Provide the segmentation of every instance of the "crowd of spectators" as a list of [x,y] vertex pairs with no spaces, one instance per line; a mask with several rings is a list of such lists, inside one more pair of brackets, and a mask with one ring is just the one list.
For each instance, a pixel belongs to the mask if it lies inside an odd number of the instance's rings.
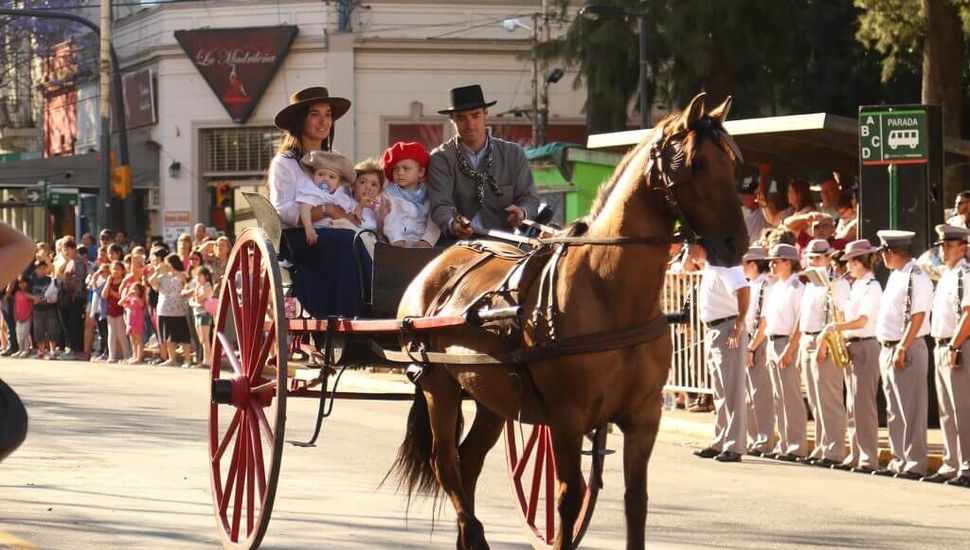
[[[0,320],[0,356],[154,364],[187,368],[197,366],[206,368],[217,290],[231,250],[231,241],[225,236],[213,237],[202,223],[193,226],[192,232],[179,235],[174,250],[159,237],[144,243],[132,242],[122,231],[101,230],[96,243],[92,234],[60,237],[55,243],[37,242],[34,262],[3,291],[3,314]],[[145,349],[158,350],[150,358]]]

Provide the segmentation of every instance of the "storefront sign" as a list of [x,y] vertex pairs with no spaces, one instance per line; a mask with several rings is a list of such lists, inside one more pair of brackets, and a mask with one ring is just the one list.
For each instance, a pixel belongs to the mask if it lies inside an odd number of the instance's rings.
[[191,229],[193,225],[193,221],[191,217],[191,212],[187,210],[166,210],[162,212],[162,236],[164,241],[174,247],[180,234],[185,233],[191,234]]
[[284,58],[297,32],[297,26],[275,26],[267,27],[216,29],[207,29],[175,32],[176,39],[235,122],[243,123],[248,119]]
[[134,72],[125,74],[122,78],[123,97],[124,103],[126,124],[129,129],[153,124],[157,122],[154,97],[154,89],[152,83],[152,71],[148,67]]

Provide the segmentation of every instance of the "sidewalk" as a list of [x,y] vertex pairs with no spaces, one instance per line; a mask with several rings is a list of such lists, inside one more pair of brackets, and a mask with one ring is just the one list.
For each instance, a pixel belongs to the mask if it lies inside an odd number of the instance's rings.
[[[702,447],[712,437],[714,417],[713,413],[692,413],[679,409],[664,411],[661,423],[661,432],[688,435],[697,439]],[[938,429],[929,429],[927,434],[928,460],[927,465],[928,473],[936,472],[941,463],[944,452],[942,431]],[[880,459],[883,464],[887,463],[891,458],[886,429],[881,427],[879,431],[880,449]],[[814,422],[809,420],[807,428],[808,440],[808,449],[813,449],[815,445]]]

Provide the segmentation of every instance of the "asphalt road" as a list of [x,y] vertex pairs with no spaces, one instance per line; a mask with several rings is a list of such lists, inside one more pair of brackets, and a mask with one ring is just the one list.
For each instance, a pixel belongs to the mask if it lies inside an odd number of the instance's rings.
[[[16,360],[0,362],[0,375],[23,396],[31,416],[31,431],[26,443],[0,466],[0,548],[18,538],[40,549],[149,549],[219,548],[209,491],[206,442],[206,372],[155,367]],[[723,464],[692,458],[690,436],[662,432],[650,468],[650,513],[647,530],[651,548],[893,548],[967,548],[970,490],[871,477],[751,458],[742,464]],[[405,500],[390,487],[378,487],[402,435],[408,403],[339,401],[317,449],[286,447],[276,506],[263,548],[454,548],[453,512],[446,502],[432,531],[432,506],[422,501],[405,513]],[[490,456],[479,488],[478,511],[493,548],[526,548],[514,506],[500,446]],[[607,457],[604,488],[583,548],[623,548],[621,437],[613,434],[607,445],[618,452]],[[303,438],[311,431],[315,402],[294,399],[289,402],[287,439]]]

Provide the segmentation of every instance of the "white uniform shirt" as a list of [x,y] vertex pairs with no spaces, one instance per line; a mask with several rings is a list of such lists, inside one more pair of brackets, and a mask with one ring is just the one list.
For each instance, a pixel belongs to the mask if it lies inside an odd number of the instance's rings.
[[[805,287],[800,308],[800,332],[805,333],[815,333],[820,332],[828,322],[835,322],[828,314],[827,307],[827,297],[828,293],[827,288],[808,283]],[[839,279],[831,283],[833,298],[836,306],[839,310],[844,312],[850,289],[848,283],[843,279]]]
[[799,315],[800,307],[804,290],[804,286],[795,274],[786,279],[774,282],[767,291],[766,302],[763,313],[765,320],[765,334],[769,336],[788,335],[792,333]]
[[740,266],[726,268],[707,264],[703,270],[698,292],[698,301],[701,321],[708,323],[721,318],[735,316],[739,314],[736,293],[739,289],[749,285]]
[[[954,334],[963,308],[970,306],[970,267],[965,260],[961,259],[955,267],[944,274],[937,284],[932,306],[930,335],[935,338],[951,338]],[[963,285],[962,300],[959,296],[959,288],[958,281],[962,275]]]
[[920,337],[929,334],[929,314],[932,307],[933,295],[933,285],[929,277],[918,268],[914,260],[910,260],[902,269],[892,271],[886,285],[877,318],[876,337],[881,342],[899,341],[903,338],[904,319],[910,276],[914,269],[918,272],[913,276],[911,314],[922,312],[926,314],[916,336]]
[[[759,316],[763,317],[765,309],[765,303],[767,299],[767,292],[770,285],[766,274],[762,274],[749,283],[750,291],[750,297],[749,306],[746,317],[746,329],[751,335],[756,330],[759,322]],[[759,297],[760,299],[760,314],[759,311]]]
[[761,208],[756,206],[753,210],[749,210],[743,206],[741,208],[746,226],[747,231],[749,238],[749,242],[753,243],[761,238],[763,232],[767,229],[772,229],[774,226],[768,222]]
[[867,318],[866,324],[860,329],[844,331],[844,337],[849,338],[867,338],[874,337],[876,333],[876,323],[883,292],[880,284],[873,274],[870,272],[853,282],[845,308],[843,312],[845,321],[852,321],[862,316]]

